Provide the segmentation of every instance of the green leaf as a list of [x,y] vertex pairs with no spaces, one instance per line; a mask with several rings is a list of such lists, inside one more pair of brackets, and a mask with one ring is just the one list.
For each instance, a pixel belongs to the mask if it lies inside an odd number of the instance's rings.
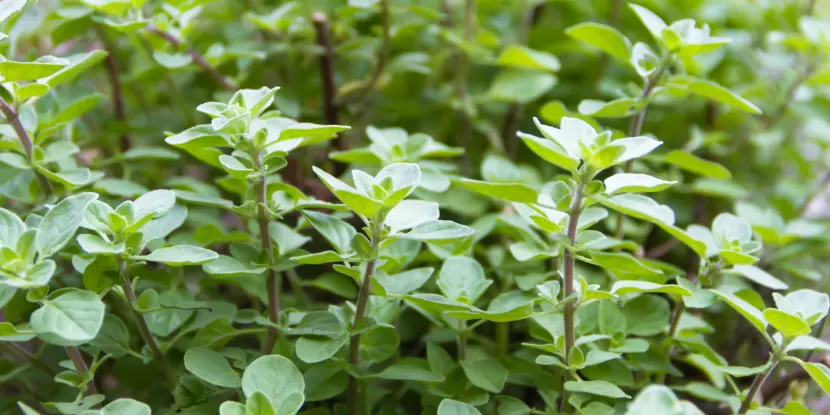
[[219,278],[230,278],[251,275],[260,275],[264,274],[267,268],[248,263],[244,264],[235,258],[227,256],[218,256],[217,258],[203,264],[202,268],[206,273]]
[[36,235],[36,242],[37,250],[43,258],[51,256],[59,251],[72,237],[80,226],[84,216],[87,207],[92,201],[97,199],[98,195],[94,193],[82,193],[64,199],[56,205],[46,214],[38,227],[38,231]]
[[502,200],[523,203],[532,204],[537,202],[538,192],[532,188],[522,183],[514,182],[488,182],[462,178],[454,182],[457,184],[475,192]]
[[767,321],[761,311],[749,303],[733,294],[722,292],[714,289],[712,292],[731,306],[734,310],[739,312],[745,318],[761,333],[766,334]]
[[452,221],[441,220],[437,220],[420,224],[407,233],[399,235],[403,239],[415,240],[438,244],[443,244],[452,243],[460,239],[473,236],[476,232],[471,228]]
[[679,400],[671,389],[663,385],[649,385],[644,388],[635,398],[629,406],[625,414],[628,415],[654,414],[673,414],[678,406]]
[[721,103],[733,106],[742,111],[752,114],[761,114],[762,112],[756,105],[735,93],[715,83],[689,76],[681,75],[676,75],[671,78],[671,82],[678,85],[687,87],[688,91],[696,95]]
[[4,82],[10,82],[33,81],[52,75],[69,64],[68,60],[51,56],[43,56],[32,62],[17,62],[8,60],[0,61],[0,76],[2,76]]
[[219,162],[225,170],[227,172],[233,177],[241,180],[245,180],[254,170],[245,166],[238,158],[228,155],[222,154],[218,159]]
[[662,34],[668,27],[664,20],[645,7],[630,3],[629,6],[635,13],[641,21],[657,41],[662,41]]
[[411,229],[419,225],[429,222],[438,220],[439,216],[439,207],[438,203],[434,202],[415,200],[403,200],[389,211],[385,219],[384,224],[390,228],[390,234],[395,234],[405,230]]
[[768,308],[763,311],[763,316],[770,325],[772,326],[786,338],[792,338],[809,334],[811,330],[809,325],[798,317],[777,309]]
[[433,372],[430,368],[428,363],[424,359],[410,358],[403,358],[376,376],[381,379],[413,381],[428,384],[433,384],[440,383],[446,379],[443,375]]
[[139,223],[148,217],[155,219],[160,217],[168,212],[175,205],[176,199],[176,193],[170,190],[159,189],[151,191],[142,195],[133,201],[134,214],[134,223]]
[[256,359],[246,368],[243,374],[241,384],[244,393],[248,398],[256,392],[264,394],[271,402],[279,415],[292,415],[298,411],[304,400],[305,381],[302,374],[290,360],[280,355],[266,355]]
[[124,251],[124,243],[114,244],[106,241],[98,235],[88,234],[78,235],[77,241],[79,245],[85,252],[93,254],[118,254]]
[[189,372],[203,380],[214,385],[227,388],[237,388],[241,386],[242,379],[230,365],[224,356],[212,350],[202,347],[197,347],[187,350],[184,356],[184,363],[185,367]]
[[378,362],[383,361],[395,355],[399,345],[399,338],[396,329],[392,326],[378,324],[362,334],[360,338],[359,349],[361,360]]
[[[120,398],[111,402],[105,406],[99,411],[97,411],[99,415],[151,415],[151,408],[147,404],[128,398]],[[82,413],[85,415],[90,411]]]
[[333,176],[313,165],[312,170],[332,192],[333,194],[351,209],[357,213],[369,218],[374,218],[377,214],[384,206],[382,202],[361,194],[354,188],[349,186]]
[[296,349],[297,357],[304,362],[311,364],[321,362],[330,358],[342,348],[349,340],[349,336],[345,335],[333,339],[326,337],[303,337],[298,340],[296,344]]
[[623,312],[626,322],[625,327],[627,333],[640,336],[653,336],[661,333],[668,327],[671,314],[668,301],[664,298],[654,295],[642,295],[627,302],[623,308]]
[[118,317],[112,314],[107,314],[104,318],[103,324],[96,338],[91,341],[90,345],[98,348],[107,353],[111,354],[115,357],[125,356],[131,352],[129,332],[124,322]]
[[565,390],[574,393],[581,393],[612,398],[622,399],[631,397],[614,384],[604,381],[567,381],[565,384]]
[[615,282],[612,287],[611,292],[615,294],[621,295],[633,293],[664,293],[682,296],[691,296],[692,294],[689,290],[678,285],[665,285],[644,281],[625,280]]
[[437,284],[442,293],[451,300],[458,301],[469,304],[473,304],[487,289],[492,284],[492,280],[487,280],[484,274],[484,270],[478,262],[471,258],[465,257],[451,257],[446,260],[442,266],[437,280]]
[[153,51],[153,56],[154,60],[164,67],[170,69],[176,69],[184,67],[190,64],[193,60],[192,55],[185,53],[169,53],[161,51]]
[[558,71],[561,65],[558,59],[554,56],[548,53],[534,50],[522,45],[511,44],[505,47],[499,55],[497,62],[501,66],[525,69],[549,71],[554,72]]
[[556,76],[548,73],[538,71],[522,69],[507,69],[499,72],[494,79],[487,94],[496,101],[513,102],[526,104],[535,100],[541,97],[554,87],[557,81]]
[[104,304],[94,292],[76,289],[67,289],[59,292],[55,297],[45,299],[41,307],[31,314],[30,322],[35,332],[44,340],[52,344],[63,346],[76,346],[93,340],[97,335],[103,323],[105,308]]
[[102,60],[107,56],[107,52],[102,50],[93,50],[93,51],[81,54],[78,54],[67,57],[70,63],[49,77],[40,81],[52,88],[62,83],[67,82],[73,79],[90,67],[96,64]]
[[619,118],[631,116],[639,102],[637,98],[621,98],[609,102],[592,99],[586,99],[581,101],[578,107],[579,113],[587,116],[603,118]]
[[508,370],[495,359],[486,359],[482,360],[462,360],[461,365],[469,381],[475,386],[494,393],[501,392],[509,374]]
[[569,27],[565,32],[569,37],[588,43],[597,48],[622,61],[627,62],[631,53],[631,42],[621,33],[616,28],[598,23],[588,22]]
[[566,150],[552,141],[537,137],[526,133],[520,132],[516,134],[528,147],[532,151],[541,158],[546,161],[570,172],[575,173],[580,162],[580,160],[568,154]]
[[157,262],[172,266],[200,265],[215,260],[219,256],[214,252],[206,249],[188,245],[180,245],[176,246],[160,248],[147,255],[130,257],[132,260],[141,261]]
[[437,411],[437,415],[482,415],[476,408],[469,404],[449,399],[443,399],[439,405]]
[[303,215],[307,218],[313,227],[340,253],[344,253],[351,252],[350,244],[352,239],[356,234],[355,228],[342,220],[333,216],[313,211],[303,211]]
[[674,181],[665,181],[645,174],[627,173],[619,173],[607,178],[604,182],[607,194],[624,193],[637,193],[656,192],[661,191],[677,183]]
[[777,293],[773,293],[773,297],[777,308],[782,311],[798,316],[802,319],[809,325],[813,325],[819,322],[827,315],[830,308],[830,296],[825,293],[821,293],[807,289],[802,289],[787,294],[783,296]]
[[27,327],[23,327],[19,328],[8,322],[0,322],[0,342],[25,342],[30,340],[36,336],[36,333]]
[[219,410],[219,415],[246,415],[246,406],[237,402],[229,401],[225,401],[220,405]]
[[383,290],[387,295],[400,296],[405,295],[419,288],[428,281],[434,271],[434,268],[417,268],[405,271],[394,275],[390,275],[381,270],[375,271],[374,280]]
[[6,20],[20,12],[28,3],[29,0],[11,0],[0,3],[0,23],[6,22]]
[[819,386],[824,392],[826,394],[830,395],[830,368],[823,364],[804,362],[796,358],[791,357],[788,359],[792,359],[799,363],[810,376]]
[[10,247],[12,247],[16,245],[20,237],[26,230],[26,226],[22,220],[15,214],[10,211],[0,207],[0,245]]
[[784,290],[788,288],[787,284],[758,267],[751,265],[736,265],[731,269],[725,272],[729,274],[736,274],[741,276],[768,288],[775,290]]
[[98,181],[94,184],[93,189],[99,192],[110,195],[119,196],[126,198],[133,198],[141,195],[149,191],[146,187],[137,183],[128,180],[120,179],[107,178]]
[[687,171],[706,177],[727,180],[731,178],[731,173],[725,167],[720,164],[700,158],[686,151],[680,150],[673,150],[663,157],[663,161],[679,167]]
[[35,97],[39,97],[44,95],[49,92],[50,88],[46,85],[41,84],[37,83],[28,83],[30,84],[23,85],[19,87],[14,90],[14,96],[16,101],[20,102],[24,102],[30,98]]

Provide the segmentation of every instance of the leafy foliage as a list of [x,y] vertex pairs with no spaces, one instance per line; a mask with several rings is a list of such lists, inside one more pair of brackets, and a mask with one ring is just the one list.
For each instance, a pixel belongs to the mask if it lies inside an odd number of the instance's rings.
[[0,413],[100,415],[190,414],[250,415],[403,414],[475,415],[818,414],[830,389],[830,344],[826,343],[828,228],[826,210],[830,29],[828,4],[811,0],[748,1],[348,0],[274,1],[4,0],[0,10]]

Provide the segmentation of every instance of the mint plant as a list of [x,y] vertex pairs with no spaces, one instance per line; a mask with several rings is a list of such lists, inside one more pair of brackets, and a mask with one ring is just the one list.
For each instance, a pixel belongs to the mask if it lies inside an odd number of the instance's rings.
[[827,261],[828,118],[825,113],[830,35],[827,4],[806,0],[759,2],[405,0],[281,1],[5,0],[0,7],[0,414],[133,415],[163,414],[220,415],[430,414],[459,415],[822,414],[830,392]]

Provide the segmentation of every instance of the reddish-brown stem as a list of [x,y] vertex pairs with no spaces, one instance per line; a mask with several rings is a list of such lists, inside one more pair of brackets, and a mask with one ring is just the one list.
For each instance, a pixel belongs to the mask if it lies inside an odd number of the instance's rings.
[[[77,347],[71,346],[67,346],[65,349],[75,368],[77,373],[83,377],[88,373],[88,368],[84,359],[80,351]],[[97,390],[94,383],[91,379],[87,386],[88,393],[92,395],[97,394]]]
[[137,302],[137,298],[133,289],[132,283],[129,277],[125,260],[121,258],[117,259],[119,270],[124,282],[124,293],[128,302],[135,321],[139,329],[140,334],[144,342],[150,350],[154,360],[160,364],[168,381],[173,388],[177,385],[177,380],[172,369],[166,359],[148,325],[142,313],[135,308]]
[[380,0],[380,15],[382,28],[381,49],[376,64],[374,65],[368,81],[362,89],[362,91],[355,102],[362,103],[366,98],[374,89],[378,82],[389,59],[391,52],[391,32],[390,23],[389,0]]
[[[119,77],[119,66],[115,52],[116,50],[111,41],[107,36],[104,29],[98,28],[98,33],[107,52],[106,62],[106,66],[111,86],[111,97],[114,117],[120,123],[119,128],[126,128],[126,120],[123,94]],[[131,147],[131,140],[128,133],[124,132],[120,135],[119,146],[122,153]]]
[[[0,112],[2,112],[7,121],[15,131],[22,146],[29,162],[33,164],[33,144],[27,132],[21,122],[16,111],[4,100],[0,97]],[[34,173],[43,191],[48,195],[54,194],[54,190],[50,181],[35,169]]]
[[[236,91],[237,87],[214,67],[204,59],[204,57],[192,48],[187,48],[187,52],[191,57],[204,71],[208,73],[223,87],[231,91]],[[164,39],[173,46],[177,48],[183,47],[181,41],[170,34],[150,25],[147,30],[156,35]]]
[[323,51],[319,57],[319,64],[321,76],[321,81],[323,89],[323,102],[325,118],[328,124],[339,124],[338,109],[335,100],[336,89],[334,73],[334,53],[330,35],[330,31],[327,16],[323,13],[314,13],[312,19],[316,32],[316,36],[317,42]]
[[33,366],[41,370],[47,374],[54,377],[57,373],[56,371],[47,365],[37,357],[33,355],[25,348],[14,342],[6,342],[5,344],[11,353],[26,361]]

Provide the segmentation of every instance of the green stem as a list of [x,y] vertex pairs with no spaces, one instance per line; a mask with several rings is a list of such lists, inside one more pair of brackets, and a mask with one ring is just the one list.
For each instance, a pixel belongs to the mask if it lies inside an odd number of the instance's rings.
[[[571,246],[566,248],[564,252],[564,280],[563,299],[569,298],[574,293],[574,274],[575,258],[572,250],[576,240],[578,220],[581,213],[582,205],[583,189],[584,185],[580,181],[577,185],[570,210],[570,216],[567,233]],[[566,360],[575,343],[575,326],[574,318],[576,307],[573,301],[568,301],[564,307],[564,326],[565,334],[564,355]],[[564,387],[563,383],[561,407],[561,412],[567,412],[569,408],[568,399],[568,394]]]
[[755,397],[760,390],[764,383],[780,362],[784,355],[784,350],[786,346],[782,345],[780,349],[772,356],[770,361],[771,363],[770,367],[765,372],[757,374],[753,381],[747,394],[747,395],[742,402],[737,415],[743,415],[748,412]]
[[467,345],[468,331],[467,324],[465,320],[459,320],[458,327],[457,335],[458,357],[459,362],[465,360],[467,356]]
[[[352,325],[352,330],[356,327],[365,314],[371,292],[371,280],[374,274],[379,252],[379,247],[381,236],[381,228],[383,220],[380,217],[373,220],[371,230],[370,257],[366,264],[358,296],[354,318]],[[354,377],[350,377],[349,382],[349,394],[348,415],[357,415],[359,396],[359,380]],[[350,336],[349,351],[349,364],[356,368],[360,362],[359,350],[360,338],[360,334],[354,334]]]
[[[260,247],[266,257],[267,263],[266,286],[268,301],[267,307],[269,321],[275,325],[279,325],[280,308],[278,275],[274,269],[275,262],[271,245],[271,236],[269,226],[269,216],[266,210],[267,200],[267,182],[266,177],[263,173],[256,181],[257,220],[260,238]],[[277,327],[269,327],[261,350],[262,354],[270,354],[277,340],[278,332]],[[257,149],[253,140],[248,138],[250,156],[257,171],[261,171],[263,166]]]
[[117,259],[120,274],[124,281],[124,291],[134,318],[139,328],[140,334],[144,342],[149,348],[152,354],[154,360],[161,364],[165,376],[172,387],[175,387],[178,383],[175,375],[171,367],[164,354],[161,350],[144,317],[135,307],[137,302],[137,298],[127,271],[126,261],[122,258]]
[[[75,368],[77,373],[83,378],[88,374],[88,368],[82,354],[78,348],[74,346],[66,346],[65,349]],[[92,395],[97,394],[97,389],[93,381],[91,379],[87,386],[87,391]]]
[[284,272],[287,278],[290,286],[294,294],[304,306],[310,306],[310,301],[308,297],[304,292],[302,282],[300,278],[294,269],[289,269]]
[[31,354],[28,350],[13,342],[8,342],[4,344],[11,353],[26,361],[34,367],[38,368],[48,375],[54,377],[58,372],[47,365],[38,357]]
[[[0,109],[7,121],[12,127],[17,135],[23,149],[30,164],[34,163],[33,152],[33,143],[21,122],[17,113],[4,99],[0,98]],[[54,189],[50,181],[44,176],[32,165],[34,173],[42,189],[47,196],[54,193]]]
[[[670,55],[663,59],[661,64],[657,70],[647,79],[637,103],[636,106],[643,106],[632,119],[629,128],[628,137],[641,136],[650,97],[654,89],[659,83],[670,65]],[[616,238],[620,240],[624,240],[623,218],[623,214],[618,212],[616,226]],[[624,166],[624,172],[631,172],[632,162],[629,160]]]

